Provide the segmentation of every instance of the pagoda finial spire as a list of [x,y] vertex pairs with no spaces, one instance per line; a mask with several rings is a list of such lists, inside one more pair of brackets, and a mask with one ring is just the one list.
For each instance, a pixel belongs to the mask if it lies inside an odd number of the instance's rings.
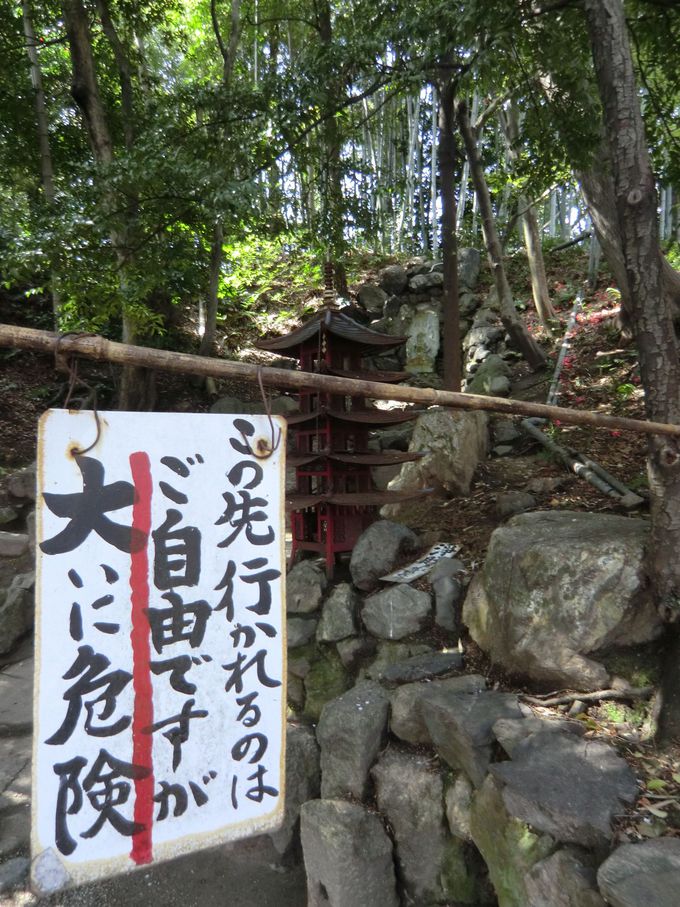
[[324,290],[323,294],[324,304],[327,308],[335,308],[336,296],[334,285],[334,269],[332,261],[328,257],[324,265]]

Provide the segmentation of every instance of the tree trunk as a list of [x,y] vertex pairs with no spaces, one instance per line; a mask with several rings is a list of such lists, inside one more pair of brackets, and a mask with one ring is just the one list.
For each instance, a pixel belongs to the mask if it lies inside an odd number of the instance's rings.
[[[30,63],[31,80],[34,90],[42,186],[45,198],[49,207],[53,209],[55,202],[54,173],[49,137],[48,119],[41,70],[37,50],[37,43],[32,23],[30,0],[23,0],[22,7],[24,33],[28,58]],[[60,298],[57,274],[53,268],[50,279],[52,296],[52,305],[55,329],[59,328]]]
[[430,250],[433,258],[437,258],[438,248],[437,198],[437,130],[439,104],[437,88],[433,84],[432,89],[431,153],[430,170],[430,213],[431,241]]
[[[680,421],[680,367],[671,306],[665,283],[663,260],[658,239],[655,186],[640,109],[622,3],[618,0],[586,0],[585,11],[604,116],[605,132],[609,145],[621,247],[625,266],[634,334],[638,350],[648,418],[676,424]],[[680,737],[680,685],[678,681],[680,646],[679,624],[680,610],[680,445],[672,439],[651,436],[648,461],[651,502],[651,541],[648,553],[648,568],[659,608],[668,619],[676,622],[674,640],[663,686],[666,694],[671,693],[662,707],[661,730],[666,737]]]
[[210,356],[215,355],[216,325],[219,297],[219,282],[223,253],[223,225],[218,221],[214,226],[210,257],[208,297],[205,318],[205,327],[199,350],[200,355]]
[[455,182],[457,152],[454,127],[455,82],[450,78],[440,85],[439,136],[440,185],[442,212],[442,254],[444,282],[443,287],[443,367],[444,389],[456,391],[461,390],[462,368],[459,299],[458,291]]
[[[344,215],[345,209],[342,186],[341,137],[336,112],[340,107],[338,86],[335,81],[336,73],[329,74],[329,80],[325,90],[325,116],[323,131],[326,170],[325,189],[326,227],[331,256],[334,266],[334,281],[336,291],[342,296],[348,296],[348,290],[345,263]],[[331,7],[328,0],[322,0],[317,7],[319,36],[322,44],[326,51],[330,51],[333,40]]]
[[[535,307],[541,323],[548,335],[552,335],[550,320],[556,316],[550,300],[539,228],[535,210],[524,195],[520,195],[517,201],[521,212],[519,218],[522,228],[529,267]],[[500,110],[500,117],[507,142],[508,154],[514,168],[520,156],[517,147],[519,139],[519,118],[515,104],[510,102],[506,111]]]
[[[87,14],[81,0],[64,0],[63,9],[72,65],[72,94],[83,115],[95,161],[102,169],[113,162],[113,144],[104,108],[101,100],[92,49],[92,44]],[[151,409],[155,398],[154,375],[147,370],[125,365],[122,372],[119,394],[119,408],[123,410]],[[135,343],[138,338],[138,327],[125,310],[125,275],[130,259],[126,230],[117,230],[111,232],[111,242],[118,260],[121,284],[122,334],[124,343]]]
[[503,264],[502,250],[493,215],[491,200],[481,161],[470,122],[465,101],[460,101],[456,109],[457,120],[465,146],[472,179],[482,219],[483,233],[489,261],[493,274],[499,302],[501,320],[510,338],[511,344],[526,360],[532,369],[538,369],[545,364],[545,356],[516,313],[512,294]]

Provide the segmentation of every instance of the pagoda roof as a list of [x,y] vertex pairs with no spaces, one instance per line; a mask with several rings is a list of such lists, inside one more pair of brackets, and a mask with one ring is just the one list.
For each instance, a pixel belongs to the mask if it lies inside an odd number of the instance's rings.
[[286,511],[293,511],[303,510],[323,504],[330,504],[339,507],[379,507],[389,504],[398,504],[417,499],[432,494],[434,490],[433,487],[408,491],[376,491],[356,493],[304,494],[290,494],[286,496]]
[[286,335],[262,340],[255,343],[257,348],[287,356],[295,357],[298,348],[307,340],[323,332],[363,346],[366,354],[372,349],[383,350],[399,346],[408,340],[406,336],[392,336],[368,328],[349,317],[336,310],[327,308],[318,312],[306,322]]
[[343,411],[322,407],[309,413],[301,413],[283,414],[288,425],[298,425],[309,421],[327,417],[341,421],[380,427],[398,424],[415,419],[423,410],[382,410],[376,409]]

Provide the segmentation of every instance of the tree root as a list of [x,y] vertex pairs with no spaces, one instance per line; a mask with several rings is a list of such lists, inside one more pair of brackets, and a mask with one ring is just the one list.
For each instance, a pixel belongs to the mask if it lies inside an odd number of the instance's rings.
[[520,694],[522,701],[530,705],[547,707],[573,703],[577,701],[587,703],[597,702],[607,700],[616,700],[621,701],[637,699],[649,699],[654,691],[654,686],[639,688],[607,689],[586,693],[566,693],[562,695],[548,694],[546,698]]

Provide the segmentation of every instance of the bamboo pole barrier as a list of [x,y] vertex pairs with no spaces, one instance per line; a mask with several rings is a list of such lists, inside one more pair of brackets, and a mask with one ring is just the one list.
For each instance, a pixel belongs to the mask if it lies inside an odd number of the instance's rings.
[[608,415],[599,413],[525,401],[426,388],[419,388],[255,365],[118,343],[96,335],[72,334],[64,335],[0,323],[0,347],[18,348],[66,356],[75,356],[122,365],[131,365],[183,374],[254,381],[261,379],[264,385],[280,388],[317,388],[332,394],[365,397],[431,406],[436,405],[456,409],[493,412],[560,421],[564,423],[653,435],[680,437],[680,426]]

